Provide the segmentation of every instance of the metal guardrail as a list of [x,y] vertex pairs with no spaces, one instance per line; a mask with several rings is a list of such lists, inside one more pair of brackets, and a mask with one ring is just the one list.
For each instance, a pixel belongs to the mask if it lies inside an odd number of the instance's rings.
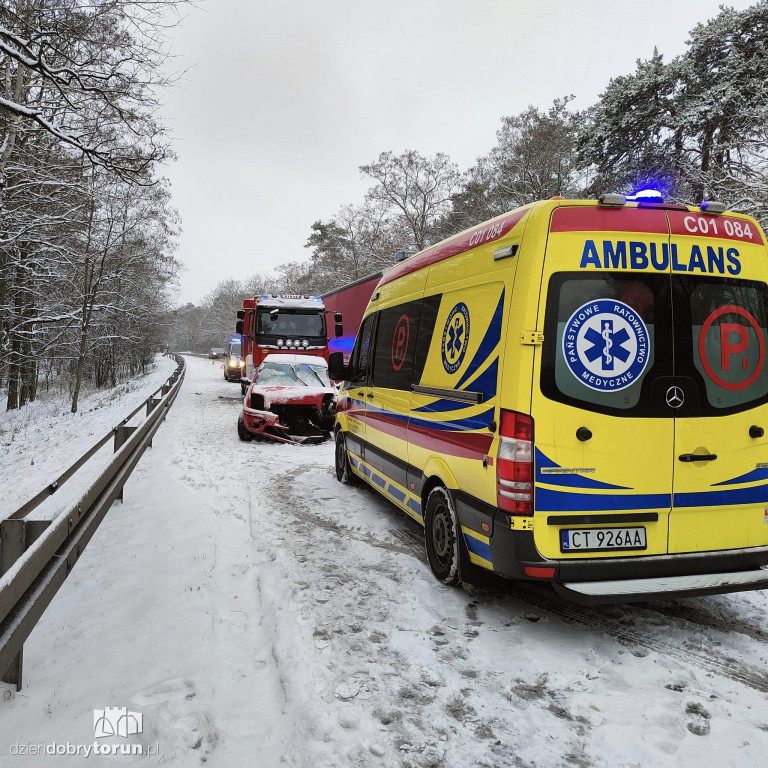
[[[174,354],[178,367],[165,383],[46,488],[0,522],[0,681],[16,685],[18,691],[22,684],[23,644],[75,564],[114,501],[122,498],[123,486],[156,433],[179,392],[185,374],[185,360]],[[96,479],[61,513],[51,520],[29,520],[23,519],[52,494],[110,439],[114,439],[114,456]],[[139,426],[127,426],[127,422],[146,406],[146,419]]]

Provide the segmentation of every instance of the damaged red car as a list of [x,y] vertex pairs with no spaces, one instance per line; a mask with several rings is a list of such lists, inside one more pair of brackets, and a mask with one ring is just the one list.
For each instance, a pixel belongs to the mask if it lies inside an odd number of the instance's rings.
[[337,391],[328,378],[327,362],[321,357],[305,355],[275,354],[266,359],[257,370],[251,383],[247,389],[237,427],[238,435],[244,441],[267,439],[295,444],[320,441],[330,438],[334,423]]

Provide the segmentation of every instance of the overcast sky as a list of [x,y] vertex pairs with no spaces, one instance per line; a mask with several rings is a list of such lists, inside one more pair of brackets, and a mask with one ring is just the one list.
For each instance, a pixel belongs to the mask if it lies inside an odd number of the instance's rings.
[[[500,117],[518,113],[531,104],[546,110],[554,98],[574,93],[579,110],[595,102],[610,78],[633,71],[637,58],[648,58],[656,45],[667,60],[682,52],[689,29],[717,14],[720,0],[390,0],[281,0],[265,3],[258,0],[201,0],[171,37],[177,69],[189,68],[182,85],[167,96],[164,117],[173,131],[178,159],[167,171],[183,227],[179,255],[184,265],[177,301],[196,303],[220,281],[270,271],[283,262],[309,259],[305,245],[313,221],[330,218],[342,205],[360,203],[369,184],[361,179],[358,166],[375,160],[381,151],[415,149],[423,154],[446,153],[464,170],[494,145]],[[753,3],[736,0],[728,4],[742,10]]]

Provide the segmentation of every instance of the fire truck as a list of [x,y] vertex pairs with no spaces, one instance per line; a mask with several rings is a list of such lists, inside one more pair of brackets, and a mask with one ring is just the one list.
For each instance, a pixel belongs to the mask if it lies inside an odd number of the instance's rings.
[[[240,381],[243,391],[251,380],[254,372],[267,356],[279,353],[319,356],[327,360],[329,351],[326,317],[327,310],[320,296],[278,294],[265,294],[243,302],[243,309],[237,313],[236,334],[242,338],[241,358],[244,362]],[[343,334],[342,315],[336,311],[334,318],[336,338]]]

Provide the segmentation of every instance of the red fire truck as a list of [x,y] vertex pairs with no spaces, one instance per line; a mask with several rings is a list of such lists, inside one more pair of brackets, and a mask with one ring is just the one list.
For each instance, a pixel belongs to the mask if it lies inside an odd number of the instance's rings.
[[[242,337],[241,358],[244,362],[241,382],[252,380],[253,373],[268,355],[283,353],[328,357],[328,339],[326,317],[327,311],[322,298],[315,296],[278,294],[265,294],[243,302],[243,309],[237,313],[236,333]],[[335,331],[337,337],[342,335],[341,314],[335,313]]]

